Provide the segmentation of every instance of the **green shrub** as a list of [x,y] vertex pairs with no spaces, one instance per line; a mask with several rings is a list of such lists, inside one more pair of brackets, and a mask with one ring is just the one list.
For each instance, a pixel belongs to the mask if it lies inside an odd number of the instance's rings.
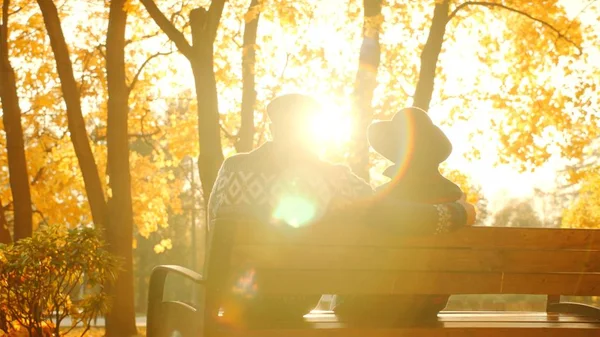
[[[115,282],[119,261],[106,250],[100,233],[96,229],[83,227],[69,230],[59,226],[48,226],[36,231],[31,238],[23,239],[12,245],[0,245],[0,329],[6,333],[23,328],[27,330],[30,336],[41,336],[50,328],[56,337],[64,335],[69,331],[59,332],[61,324],[66,317],[71,317],[73,327],[77,324],[82,324],[85,330],[89,329],[92,319],[108,311],[109,303],[104,287]],[[88,292],[78,298],[72,296],[81,285],[97,291]]]

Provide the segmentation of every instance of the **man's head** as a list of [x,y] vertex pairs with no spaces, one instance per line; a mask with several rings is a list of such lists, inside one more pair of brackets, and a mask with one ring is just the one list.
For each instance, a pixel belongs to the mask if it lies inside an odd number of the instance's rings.
[[313,98],[309,96],[300,94],[287,94],[278,97],[268,104],[267,109],[267,113],[271,121],[271,130],[274,142],[294,147],[303,150],[314,151],[314,140],[312,139],[311,132],[315,118],[321,108],[320,104]]

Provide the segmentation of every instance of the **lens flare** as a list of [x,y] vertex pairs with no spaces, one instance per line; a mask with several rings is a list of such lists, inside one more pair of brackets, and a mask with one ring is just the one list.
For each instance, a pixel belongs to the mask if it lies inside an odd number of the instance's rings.
[[246,298],[252,298],[257,294],[258,286],[255,280],[256,276],[256,271],[253,269],[246,271],[243,276],[241,276],[233,287],[232,290],[233,293]]
[[317,210],[315,204],[305,197],[294,195],[288,195],[282,197],[275,208],[272,216],[274,220],[282,221],[292,227],[297,228],[301,227],[309,223],[315,219],[316,212]]
[[403,178],[406,172],[410,167],[413,156],[415,144],[415,124],[414,117],[408,115],[403,127],[396,136],[389,140],[396,143],[394,145],[396,153],[396,162],[386,170],[386,175],[391,178],[390,183],[380,190],[378,197],[382,197],[388,194],[391,189]]

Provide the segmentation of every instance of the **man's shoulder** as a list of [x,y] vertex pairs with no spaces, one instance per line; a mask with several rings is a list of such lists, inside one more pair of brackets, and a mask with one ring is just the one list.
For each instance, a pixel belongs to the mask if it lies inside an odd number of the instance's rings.
[[224,160],[223,165],[223,169],[229,171],[250,170],[259,169],[266,165],[265,164],[268,158],[268,147],[262,146],[250,152],[245,153],[241,153],[233,155]]
[[250,156],[251,158],[251,153],[238,153],[240,154],[235,154],[227,158],[223,161],[223,166],[226,167],[235,167],[243,164],[248,161],[248,157]]

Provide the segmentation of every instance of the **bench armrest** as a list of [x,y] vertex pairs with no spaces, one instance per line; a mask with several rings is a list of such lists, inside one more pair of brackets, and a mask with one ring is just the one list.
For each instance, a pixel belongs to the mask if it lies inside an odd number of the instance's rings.
[[[151,279],[154,277],[159,277],[160,274],[164,274],[165,278],[168,273],[172,273],[177,274],[184,277],[184,278],[189,279],[196,283],[201,284],[205,282],[205,281],[202,275],[194,271],[184,267],[176,265],[159,265],[154,267],[151,273]],[[163,279],[163,286],[164,284],[164,276]]]
[[160,265],[153,268],[150,278],[148,299],[147,318],[147,337],[154,337],[160,335],[160,321],[163,316],[162,310],[163,306],[163,301],[164,287],[167,275],[174,274],[181,276],[192,281],[197,284],[204,286],[205,281],[202,275],[194,271],[184,267],[175,265]]

